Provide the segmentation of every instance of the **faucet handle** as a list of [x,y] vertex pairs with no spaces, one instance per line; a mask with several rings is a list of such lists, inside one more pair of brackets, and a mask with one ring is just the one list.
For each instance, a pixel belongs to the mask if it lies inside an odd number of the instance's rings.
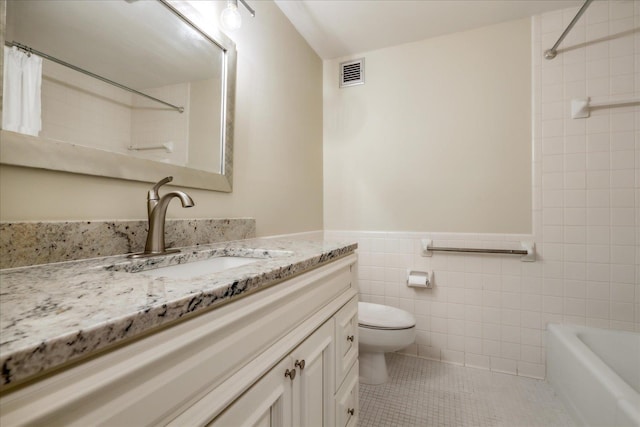
[[170,176],[169,176],[164,178],[155,184],[151,190],[149,190],[148,196],[148,200],[159,200],[159,196],[158,192],[160,187],[172,181],[174,177]]

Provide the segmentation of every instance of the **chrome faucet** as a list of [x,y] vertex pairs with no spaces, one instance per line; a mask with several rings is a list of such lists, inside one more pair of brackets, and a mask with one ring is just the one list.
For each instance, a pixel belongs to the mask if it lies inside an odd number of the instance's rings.
[[165,234],[165,228],[166,210],[171,200],[175,197],[180,198],[183,208],[193,207],[195,203],[189,195],[181,191],[172,191],[160,197],[158,191],[161,186],[172,181],[173,177],[170,176],[163,179],[154,185],[152,189],[148,192],[147,204],[148,212],[148,221],[149,229],[144,252],[129,255],[130,258],[141,258],[180,252],[176,249],[166,249],[164,236]]

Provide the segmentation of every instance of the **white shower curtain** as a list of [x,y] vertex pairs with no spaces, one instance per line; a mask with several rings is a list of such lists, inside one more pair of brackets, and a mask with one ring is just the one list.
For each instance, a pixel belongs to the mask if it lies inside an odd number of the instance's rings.
[[37,136],[41,129],[41,92],[42,70],[42,58],[32,54],[28,55],[15,47],[11,48],[4,46],[4,64],[2,125],[3,129],[30,135]]

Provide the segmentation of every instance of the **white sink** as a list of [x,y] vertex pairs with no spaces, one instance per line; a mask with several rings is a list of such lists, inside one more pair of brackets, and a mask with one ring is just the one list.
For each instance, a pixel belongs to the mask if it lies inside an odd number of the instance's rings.
[[261,259],[256,258],[233,256],[221,256],[211,258],[204,260],[152,269],[138,272],[134,274],[139,274],[154,277],[161,277],[177,279],[187,279],[219,272],[229,269],[253,263]]

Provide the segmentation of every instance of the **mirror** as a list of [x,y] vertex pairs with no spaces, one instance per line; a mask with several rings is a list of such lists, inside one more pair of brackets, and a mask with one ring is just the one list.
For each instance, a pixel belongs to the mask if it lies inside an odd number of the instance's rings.
[[0,163],[151,182],[165,176],[174,176],[174,185],[230,192],[232,187],[232,145],[236,55],[234,43],[221,33],[203,32],[186,17],[196,11],[184,2],[174,4],[164,0],[96,0],[88,1],[66,0],[1,0],[7,17],[2,43],[24,53],[42,57],[41,104],[41,130],[33,136],[2,129],[0,147]]

